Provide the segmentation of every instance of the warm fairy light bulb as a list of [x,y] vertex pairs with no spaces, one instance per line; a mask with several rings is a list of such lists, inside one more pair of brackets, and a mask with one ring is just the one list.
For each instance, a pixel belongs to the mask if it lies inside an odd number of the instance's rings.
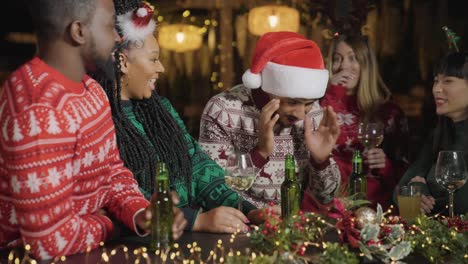
[[185,34],[182,32],[177,32],[176,35],[176,41],[179,43],[183,43],[185,39]]
[[101,256],[101,260],[102,260],[106,263],[110,262],[109,261],[109,256],[105,253],[104,252]]
[[268,17],[268,22],[271,28],[276,28],[278,26],[279,22],[279,17],[275,15],[271,15],[269,16]]

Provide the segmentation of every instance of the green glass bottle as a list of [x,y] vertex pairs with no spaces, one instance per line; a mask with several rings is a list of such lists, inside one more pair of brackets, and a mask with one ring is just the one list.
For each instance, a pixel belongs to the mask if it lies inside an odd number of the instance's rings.
[[362,166],[362,158],[359,150],[355,150],[352,161],[352,172],[349,178],[349,195],[355,195],[355,199],[362,199],[366,200],[367,198],[367,180],[365,174],[363,173]]
[[299,212],[300,208],[300,203],[301,187],[296,177],[295,168],[295,163],[293,155],[287,153],[285,161],[285,179],[281,186],[281,207],[282,217],[285,218],[295,215]]
[[169,185],[169,174],[165,163],[161,162],[157,164],[155,186],[156,197],[151,202],[152,217],[151,224],[151,237],[150,250],[164,249],[170,246],[173,242],[172,229],[174,218],[172,207],[174,206],[170,196]]

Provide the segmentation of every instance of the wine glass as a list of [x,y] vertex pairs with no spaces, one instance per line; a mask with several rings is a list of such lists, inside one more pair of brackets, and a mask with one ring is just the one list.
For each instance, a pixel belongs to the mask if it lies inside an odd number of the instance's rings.
[[383,141],[384,136],[383,135],[383,124],[378,122],[374,123],[370,122],[363,122],[359,124],[358,129],[358,139],[362,145],[363,145],[366,150],[371,148],[378,147]]
[[236,152],[228,156],[225,168],[225,174],[224,178],[227,185],[238,193],[238,209],[242,211],[242,204],[241,193],[250,189],[254,182],[256,177],[255,169],[250,155],[244,153]]
[[468,175],[464,158],[464,151],[439,151],[438,158],[436,163],[435,174],[435,178],[438,184],[445,188],[449,193],[449,217],[453,218],[454,214],[453,210],[454,196],[454,191],[462,187],[465,183],[467,179]]

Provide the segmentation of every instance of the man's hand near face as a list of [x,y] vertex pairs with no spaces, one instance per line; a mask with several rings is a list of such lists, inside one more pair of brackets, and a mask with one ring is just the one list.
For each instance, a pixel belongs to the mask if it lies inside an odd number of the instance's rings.
[[269,157],[272,153],[274,148],[274,135],[273,128],[279,119],[279,114],[275,113],[279,109],[280,103],[280,99],[273,99],[265,105],[262,109],[259,121],[258,141],[257,146],[259,152],[265,159]]
[[325,162],[329,157],[335,145],[337,140],[340,133],[340,130],[336,114],[331,107],[325,107],[323,110],[323,117],[317,130],[313,131],[310,118],[305,117],[304,124],[304,136],[307,148],[309,151],[312,158],[315,162],[319,164]]

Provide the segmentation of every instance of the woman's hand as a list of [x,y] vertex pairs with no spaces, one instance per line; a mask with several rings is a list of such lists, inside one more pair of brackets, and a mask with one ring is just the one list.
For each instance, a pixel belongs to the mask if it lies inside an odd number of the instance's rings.
[[[178,207],[173,206],[174,220],[172,227],[173,236],[174,240],[178,239],[183,233],[184,228],[187,224],[187,221],[184,216],[182,211]],[[140,211],[135,217],[137,228],[139,228],[142,232],[147,233],[151,232],[151,221],[152,215],[151,210],[151,206],[148,206],[144,211]],[[177,205],[179,202],[178,196],[176,192],[171,192],[171,198],[174,205]],[[154,194],[152,198],[154,200]]]
[[421,195],[421,213],[426,214],[430,214],[434,207],[435,203],[435,199],[431,196]]
[[357,78],[357,76],[349,71],[345,70],[343,70],[335,74],[330,78],[330,83],[333,85],[339,85],[345,87],[347,83],[355,78]]
[[173,209],[174,217],[174,221],[172,227],[173,239],[176,240],[181,237],[187,224],[187,220],[186,220],[182,211],[178,208],[174,206]]
[[234,208],[223,206],[221,206],[199,214],[196,219],[193,227],[193,231],[201,231],[215,233],[232,233],[241,231],[242,232],[247,232],[249,228],[246,224],[250,223],[247,217],[240,211]]
[[412,178],[409,182],[409,183],[418,182],[426,184],[426,182],[425,178],[424,178],[420,176],[416,176]]
[[364,163],[368,164],[369,169],[378,169],[385,168],[386,166],[386,155],[382,149],[380,148],[371,148],[371,149],[364,151],[363,156],[364,154]]

